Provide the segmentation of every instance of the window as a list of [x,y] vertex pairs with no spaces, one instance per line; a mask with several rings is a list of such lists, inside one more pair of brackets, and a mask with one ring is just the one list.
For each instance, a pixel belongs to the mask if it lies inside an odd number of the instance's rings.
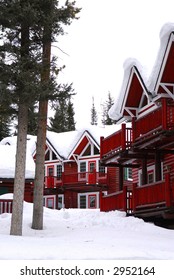
[[[150,184],[155,182],[155,166],[153,165],[151,165],[147,167],[147,184]],[[142,183],[142,169],[140,169],[139,172],[139,184],[141,187]]]
[[48,150],[45,156],[45,160],[48,161],[46,160],[50,160],[50,151]]
[[91,145],[88,145],[86,149],[83,154],[83,156],[87,156],[91,155]]
[[52,159],[55,160],[57,159],[57,157],[55,153],[53,151],[52,154]]
[[85,209],[90,209],[99,208],[99,193],[93,192],[95,193],[79,193],[78,196],[78,208]]
[[86,172],[86,162],[80,162],[80,172]]
[[79,180],[86,180],[86,162],[80,162],[80,169]]
[[124,180],[132,180],[132,168],[127,167],[125,168],[124,169]]
[[96,162],[89,162],[89,172],[93,172],[95,170],[96,166]]
[[57,165],[57,178],[60,179],[62,178],[62,165]]
[[99,175],[100,177],[105,175],[105,167],[101,165],[101,162],[99,160]]
[[48,176],[53,176],[54,174],[54,167],[48,167]]
[[154,181],[154,173],[152,169],[149,173],[148,171],[148,184],[155,182]]
[[53,209],[55,209],[55,196],[53,195],[49,195],[51,196],[44,196],[43,201],[43,205],[46,207]]
[[86,195],[80,195],[80,207],[81,209],[85,209],[86,207]]
[[95,146],[94,147],[94,155],[99,155],[100,153],[99,149]]
[[59,194],[58,197],[58,209],[60,209],[64,208],[64,195],[63,194]]
[[47,207],[53,209],[54,207],[54,198],[47,198]]
[[89,195],[88,198],[88,208],[96,208],[96,195]]

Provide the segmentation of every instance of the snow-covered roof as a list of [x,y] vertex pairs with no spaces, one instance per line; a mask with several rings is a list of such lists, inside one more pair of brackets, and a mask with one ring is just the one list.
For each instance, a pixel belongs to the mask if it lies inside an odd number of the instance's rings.
[[52,147],[59,157],[60,156],[63,160],[69,158],[70,154],[72,154],[74,149],[79,145],[85,133],[89,134],[89,138],[90,136],[99,147],[100,145],[100,137],[102,136],[106,137],[111,134],[120,129],[120,125],[110,125],[102,127],[96,126],[91,126],[85,127],[74,131],[58,133],[47,131],[47,136],[48,144],[50,143]]
[[[0,143],[0,178],[14,178],[15,172],[16,152],[16,143],[17,139],[16,135],[11,137],[7,137],[3,139]],[[35,164],[32,156],[32,152],[35,146],[36,137],[28,135],[27,138],[27,144],[26,163],[26,169],[25,178],[28,179],[33,179],[35,174]]]
[[129,58],[127,59],[126,59],[123,65],[124,71],[124,75],[122,85],[117,99],[114,103],[114,104],[110,109],[108,113],[110,118],[115,120],[119,120],[122,116],[121,112],[121,108],[123,104],[127,87],[129,82],[130,76],[132,69],[136,69],[134,70],[139,73],[140,76],[141,74],[141,78],[144,83],[147,81],[147,78],[144,71],[142,66],[139,61],[134,58]]
[[79,139],[81,136],[81,129],[80,131],[76,130],[77,131],[72,131],[59,133],[48,131],[47,132],[47,139],[49,143],[48,144],[50,143],[52,147],[60,158],[65,159],[67,159],[69,154],[73,148],[75,144]]
[[[15,173],[15,169],[16,151],[16,146],[14,145],[6,145],[0,144],[0,178],[14,178]],[[34,178],[35,170],[35,164],[32,156],[30,152],[27,152],[26,168],[25,178],[28,179],[32,179]]]
[[[85,134],[89,136],[89,137],[96,145],[100,146],[100,136],[106,137],[113,133],[122,127],[119,125],[109,125],[101,127],[97,126],[90,126],[73,131],[67,132],[58,133],[47,131],[47,143],[55,152],[62,160],[68,160],[73,151],[79,144]],[[15,170],[16,146],[17,137],[13,136],[11,137],[7,137],[3,139],[0,143],[0,178],[14,178]],[[27,135],[27,148],[26,171],[26,179],[30,179],[34,178],[35,170],[35,164],[33,158],[33,153],[36,148],[36,136]]]
[[155,63],[149,78],[147,82],[147,85],[150,91],[152,92],[155,90],[155,86],[161,67],[164,57],[166,50],[170,37],[174,31],[174,23],[167,23],[163,25],[160,32],[160,46],[156,59]]
[[144,71],[142,66],[141,65],[136,59],[132,58],[127,59],[123,65],[124,69],[124,75],[122,85],[118,97],[115,101],[114,104],[109,111],[109,116],[110,118],[118,121],[119,120],[123,117],[121,111],[121,107],[123,106],[123,102],[125,97],[126,90],[129,80],[132,69],[136,67],[138,70],[144,83],[145,83],[147,90],[152,93],[151,94],[155,96],[155,88],[162,66],[164,58],[169,41],[169,40],[174,41],[174,34],[173,36],[174,28],[174,23],[167,23],[161,28],[160,35],[160,46],[156,60],[156,61],[152,70],[150,77],[146,77],[145,71]]

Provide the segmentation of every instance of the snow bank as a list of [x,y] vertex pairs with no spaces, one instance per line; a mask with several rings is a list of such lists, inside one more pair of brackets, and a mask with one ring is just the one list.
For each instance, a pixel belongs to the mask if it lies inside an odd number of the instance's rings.
[[112,211],[107,213],[96,210],[76,209],[54,210],[44,208],[44,229],[41,231],[31,229],[32,213],[33,204],[24,202],[24,209],[23,237],[9,236],[11,214],[4,214],[0,215],[0,259],[16,259],[59,260],[86,260],[93,260],[140,259],[174,259],[174,231],[157,227],[152,224],[149,224],[140,219],[126,216],[124,212]]
[[[14,178],[15,172],[16,153],[16,146],[14,145],[11,146],[7,145],[0,145],[0,178]],[[27,151],[26,158],[26,168],[25,177],[26,179],[30,179],[34,178],[35,170],[35,164],[32,156],[30,152]]]

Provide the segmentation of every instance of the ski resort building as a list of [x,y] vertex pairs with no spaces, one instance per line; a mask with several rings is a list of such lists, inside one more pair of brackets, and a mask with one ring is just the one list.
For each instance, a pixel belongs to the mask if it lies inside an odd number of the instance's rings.
[[[125,64],[125,73],[122,86],[118,100],[110,110],[109,115],[121,125],[121,129],[108,137],[101,137],[100,148],[101,164],[106,167],[114,166],[119,168],[120,187],[119,191],[108,196],[102,197],[101,209],[105,211],[117,209],[126,211],[132,215],[157,221],[157,222],[162,220],[174,222],[174,25],[167,24],[162,29],[160,34],[161,40],[161,44],[157,58],[151,76],[148,80],[144,78],[142,66],[135,60],[127,60]],[[129,191],[123,181],[123,170],[128,167],[132,169],[133,188]]]
[[[119,189],[118,168],[102,166],[100,160],[100,139],[101,135],[108,136],[121,127],[118,125],[114,125],[112,126],[106,126],[102,128],[95,126],[91,126],[85,129],[61,133],[57,133],[48,131],[47,133],[45,149],[45,179],[43,188],[44,192],[44,206],[51,208],[58,209],[63,207],[68,208],[99,208],[101,195],[113,193]],[[0,144],[0,155],[1,160],[0,167],[0,195],[13,192],[16,148],[16,136],[3,139]],[[27,145],[27,161],[25,187],[25,194],[24,199],[29,202],[33,201],[35,165],[34,163],[36,155],[36,136],[28,136]],[[127,186],[133,182],[125,174],[125,180]],[[10,153],[10,157],[4,156]]]

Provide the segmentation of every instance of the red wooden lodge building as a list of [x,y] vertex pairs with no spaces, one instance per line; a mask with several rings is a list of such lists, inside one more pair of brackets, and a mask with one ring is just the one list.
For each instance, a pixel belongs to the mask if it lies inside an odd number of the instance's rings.
[[[103,135],[108,136],[121,126],[119,125],[115,125],[113,126],[106,126],[102,128],[95,126],[88,127],[87,129],[82,129],[63,133],[47,132],[45,155],[45,180],[43,188],[44,190],[44,205],[50,208],[59,209],[63,207],[68,208],[100,208],[100,193],[107,194],[115,192],[118,188],[118,168],[112,167],[105,167],[100,164],[100,137]],[[0,146],[0,195],[8,193],[13,193],[16,139],[15,136],[5,138],[1,141]],[[26,175],[24,199],[28,202],[33,202],[33,186],[35,167],[33,166],[35,158],[35,145],[36,137],[29,135],[27,141],[28,153],[32,154],[32,159],[33,163],[31,163],[31,158],[27,160],[29,166]],[[11,205],[6,200],[6,205],[0,198],[0,213],[6,211],[7,206],[11,210]],[[6,155],[13,153],[4,150],[12,148],[14,154],[13,158],[6,158],[7,163],[5,164],[3,159],[2,150]],[[127,185],[132,182],[125,177]]]
[[[174,25],[164,25],[161,34],[161,43],[158,55],[150,78],[146,81],[141,65],[135,60],[128,60],[125,66],[125,73],[119,99],[110,110],[109,115],[112,119],[116,120],[117,124],[101,129],[95,126],[91,128],[73,132],[59,133],[48,132],[45,153],[44,205],[51,208],[99,208],[103,211],[118,210],[126,211],[128,215],[132,215],[159,223],[169,223],[174,224]],[[13,179],[2,178],[0,169],[0,195],[9,192],[13,192]],[[33,178],[26,178],[25,201],[33,202]],[[33,158],[35,158],[35,153],[33,148]],[[3,144],[7,144],[7,138]]]
[[[122,124],[121,129],[107,137],[101,137],[100,149],[101,163],[106,167],[119,167],[119,190],[111,195],[103,197],[101,203],[101,210],[106,211],[118,209],[127,211],[130,214],[148,220],[152,220],[157,223],[166,222],[174,224],[174,25],[164,25],[161,31],[161,44],[155,65],[151,77],[147,81],[144,79],[142,69],[138,62],[134,60],[127,60],[123,82],[118,102],[114,104],[109,113],[110,117]],[[128,188],[123,179],[123,170],[128,167],[132,169],[132,189]]]

